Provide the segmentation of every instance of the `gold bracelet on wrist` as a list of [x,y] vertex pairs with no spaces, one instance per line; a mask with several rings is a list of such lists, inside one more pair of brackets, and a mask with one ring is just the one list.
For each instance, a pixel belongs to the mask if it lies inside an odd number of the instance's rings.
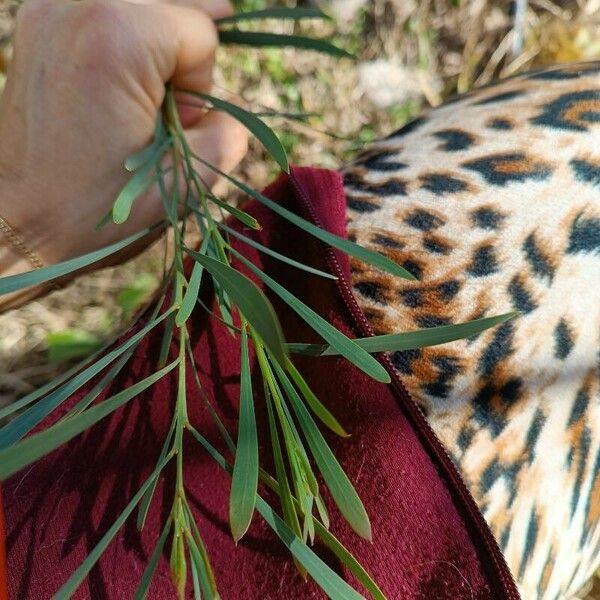
[[[12,249],[28,261],[35,271],[44,267],[43,263],[37,254],[29,248],[22,235],[14,228],[2,217],[0,215],[0,232],[4,235]],[[53,281],[47,282],[49,286],[55,289],[60,289],[60,285]]]

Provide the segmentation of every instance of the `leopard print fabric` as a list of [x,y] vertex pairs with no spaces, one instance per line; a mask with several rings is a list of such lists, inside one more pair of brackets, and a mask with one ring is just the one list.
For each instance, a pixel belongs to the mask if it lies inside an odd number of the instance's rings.
[[522,316],[471,339],[422,350],[395,352],[391,357],[409,391],[425,412],[458,467],[498,541],[525,600],[572,599],[600,565],[600,61],[569,66],[518,76],[452,100],[379,142],[344,171],[349,210],[349,233],[362,245],[385,253],[419,277],[417,282],[404,281],[357,262],[353,264],[353,284],[360,304],[378,335],[467,321],[517,310]]

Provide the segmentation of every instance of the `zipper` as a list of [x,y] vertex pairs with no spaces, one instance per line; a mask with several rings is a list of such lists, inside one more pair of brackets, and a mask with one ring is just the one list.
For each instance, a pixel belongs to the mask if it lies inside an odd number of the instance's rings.
[[0,490],[0,600],[8,600],[8,573],[6,555],[6,530],[4,518],[4,514],[1,489]]
[[[381,353],[376,356],[391,376],[391,385],[415,425],[420,436],[426,440],[428,448],[442,465],[444,474],[458,495],[487,551],[492,560],[492,569],[499,579],[491,582],[498,590],[493,590],[494,594],[501,592],[500,596],[493,595],[497,599],[520,600],[520,596],[513,578],[503,555],[481,512],[447,451],[431,427],[417,403],[410,395],[387,354]],[[326,246],[326,260],[331,273],[337,277],[336,285],[344,303],[354,322],[354,327],[361,337],[372,337],[374,333],[364,313],[358,305],[350,283],[332,247]],[[323,228],[321,221],[317,215],[313,205],[292,167],[289,177],[297,199],[305,213],[315,226]],[[483,568],[487,570],[489,566],[484,564]]]

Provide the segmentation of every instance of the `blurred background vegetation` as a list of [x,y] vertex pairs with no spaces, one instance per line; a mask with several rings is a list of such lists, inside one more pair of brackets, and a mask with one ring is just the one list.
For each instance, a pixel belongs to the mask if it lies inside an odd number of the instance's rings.
[[[273,21],[260,25],[263,30],[289,32],[297,28],[311,35],[333,37],[336,43],[355,54],[356,60],[339,61],[308,52],[271,50],[223,49],[219,51],[215,94],[233,98],[251,110],[314,113],[306,122],[270,118],[294,163],[336,168],[371,141],[403,125],[422,111],[443,101],[448,96],[533,67],[600,57],[600,0],[349,0],[295,1],[239,0],[234,3],[238,10],[253,10],[276,5],[298,6],[316,4],[334,16],[334,23],[281,24]],[[51,378],[73,360],[92,351],[125,326],[135,312],[152,296],[162,273],[163,247],[160,243],[127,265],[82,277],[67,288],[0,317],[0,405],[11,401]],[[237,173],[259,189],[277,173],[258,144],[252,143],[250,153]],[[0,89],[11,54],[11,33],[17,4],[0,3]],[[600,600],[600,590],[585,590],[581,598]],[[221,190],[235,201],[234,190]]]

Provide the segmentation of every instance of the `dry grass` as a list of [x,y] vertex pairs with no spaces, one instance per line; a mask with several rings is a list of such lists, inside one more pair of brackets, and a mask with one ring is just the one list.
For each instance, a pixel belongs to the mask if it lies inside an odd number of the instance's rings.
[[[234,96],[252,108],[314,112],[322,116],[304,123],[273,120],[294,162],[335,168],[365,143],[401,125],[425,107],[437,104],[449,95],[535,66],[598,57],[600,53],[600,0],[561,1],[531,0],[521,24],[511,16],[509,3],[492,0],[462,0],[457,7],[449,0],[330,0],[343,13],[352,5],[364,5],[352,19],[340,21],[336,26],[337,42],[355,52],[359,60],[338,62],[314,54],[276,51],[259,52],[225,49],[219,54],[218,92]],[[52,332],[86,332],[102,340],[125,326],[133,304],[143,301],[160,275],[161,249],[154,249],[127,265],[80,278],[67,289],[0,317],[0,405],[11,401],[56,374],[64,365],[50,359],[48,350]],[[263,186],[275,172],[256,143],[239,171],[255,186]],[[0,6],[0,71],[10,56],[9,34],[12,18],[9,5]],[[332,25],[311,25],[304,28],[315,34],[332,33]],[[243,0],[237,3],[246,9],[267,5],[265,0]],[[585,596],[588,600],[600,600],[598,585]],[[286,30],[294,26],[274,24],[270,25]]]

